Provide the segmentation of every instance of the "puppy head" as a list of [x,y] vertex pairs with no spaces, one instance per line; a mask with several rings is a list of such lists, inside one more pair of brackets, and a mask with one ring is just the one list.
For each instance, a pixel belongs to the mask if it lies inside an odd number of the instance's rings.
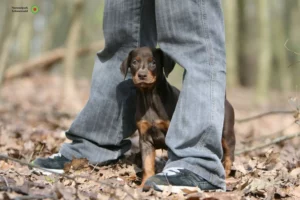
[[129,67],[133,78],[134,84],[139,88],[145,89],[147,88],[151,88],[161,79],[168,76],[175,66],[175,62],[160,49],[152,49],[148,47],[143,47],[132,50],[127,57],[121,65],[121,71],[125,78]]

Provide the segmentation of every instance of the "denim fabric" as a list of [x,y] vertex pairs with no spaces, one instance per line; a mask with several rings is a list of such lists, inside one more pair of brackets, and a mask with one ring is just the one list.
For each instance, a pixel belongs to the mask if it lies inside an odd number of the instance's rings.
[[168,148],[169,160],[165,168],[182,167],[194,172],[213,184],[225,190],[224,171],[221,162],[222,154],[221,139],[224,116],[224,109],[226,73],[223,14],[221,8],[220,0],[165,0],[161,1],[147,0],[107,0],[105,5],[104,22],[104,34],[106,44],[104,50],[97,54],[93,74],[90,98],[86,105],[76,118],[65,135],[74,142],[62,146],[60,153],[70,159],[74,157],[87,157],[91,163],[101,163],[117,159],[130,148],[130,141],[125,139],[133,133],[135,129],[134,115],[135,111],[135,91],[131,78],[124,81],[119,69],[121,63],[132,49],[141,46],[155,47],[158,42],[161,49],[174,59],[178,63],[186,69],[182,90],[166,139]]

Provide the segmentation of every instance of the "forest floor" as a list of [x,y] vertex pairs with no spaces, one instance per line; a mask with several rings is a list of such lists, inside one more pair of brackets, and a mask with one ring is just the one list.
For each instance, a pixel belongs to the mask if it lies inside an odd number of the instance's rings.
[[[143,192],[138,187],[140,169],[128,159],[121,160],[117,163],[106,166],[92,166],[84,159],[74,159],[67,171],[66,176],[56,175],[43,175],[33,171],[27,166],[18,162],[7,159],[0,159],[0,199],[120,199],[188,199],[192,200],[199,199],[300,199],[300,138],[294,138],[267,147],[236,155],[231,177],[226,179],[227,187],[227,192],[205,192],[190,193],[186,195],[180,194],[172,194],[166,190],[161,193],[153,191]],[[35,157],[42,157],[57,153],[62,143],[69,142],[65,137],[64,132],[70,125],[75,115],[61,109],[62,79],[57,76],[43,75],[39,74],[31,77],[26,77],[6,82],[1,89],[0,114],[0,155],[4,155],[29,164]],[[235,123],[235,129],[237,141],[236,149],[237,153],[241,150],[270,142],[276,138],[300,132],[300,126],[296,124],[293,114],[275,114],[242,123]],[[258,105],[254,103],[254,91],[242,88],[236,89],[227,91],[227,97],[235,107],[236,119],[241,119],[272,110],[296,110],[296,106],[300,106],[295,99],[300,97],[293,93],[285,93],[271,92],[269,100]],[[82,108],[88,98],[90,88],[88,80],[78,80],[76,93]]]

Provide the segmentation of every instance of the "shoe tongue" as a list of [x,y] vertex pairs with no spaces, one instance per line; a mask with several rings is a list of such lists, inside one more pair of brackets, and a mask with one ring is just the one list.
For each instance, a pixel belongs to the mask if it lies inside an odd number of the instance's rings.
[[185,169],[183,168],[174,167],[172,168],[165,169],[163,170],[163,174],[164,174],[168,176],[171,176],[176,174],[181,172],[179,171]]

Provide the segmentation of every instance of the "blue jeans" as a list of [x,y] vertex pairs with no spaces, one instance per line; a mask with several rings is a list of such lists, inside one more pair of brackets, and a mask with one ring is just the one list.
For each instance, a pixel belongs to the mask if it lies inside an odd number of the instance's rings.
[[199,175],[210,183],[225,189],[224,172],[221,161],[222,155],[221,139],[224,116],[224,109],[226,73],[223,14],[221,8],[220,0],[135,0],[107,0],[105,5],[104,20],[104,27],[105,47],[103,51],[97,53],[93,72],[90,96],[86,105],[76,118],[65,135],[74,142],[62,146],[60,153],[69,159],[73,157],[85,157],[92,163],[101,163],[117,159],[130,149],[131,143],[127,139],[136,129],[134,117],[135,113],[135,90],[131,78],[124,81],[119,69],[121,63],[132,49],[142,46],[156,47],[159,43],[160,48],[186,69],[181,94],[166,137],[169,160],[164,168],[177,167],[185,168]]

